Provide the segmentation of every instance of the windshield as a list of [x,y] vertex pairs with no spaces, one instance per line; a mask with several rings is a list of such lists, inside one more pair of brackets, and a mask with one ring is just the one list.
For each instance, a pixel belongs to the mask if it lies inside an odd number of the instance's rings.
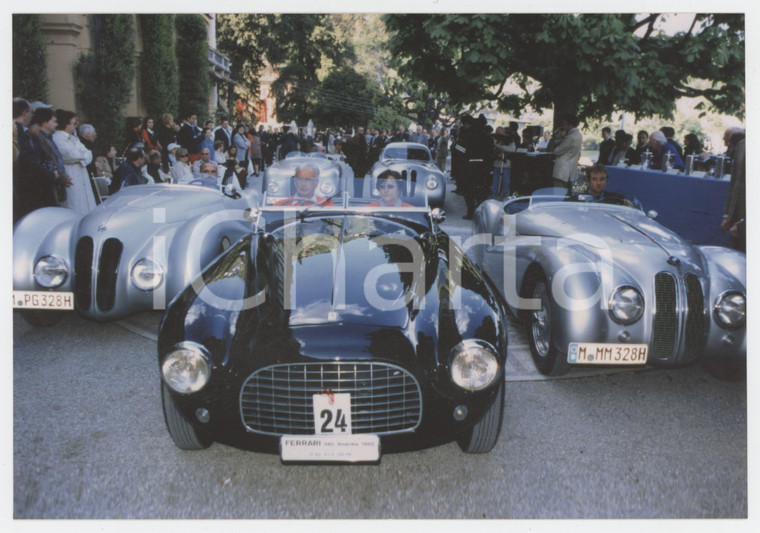
[[272,235],[279,239],[288,238],[292,236],[298,238],[305,235],[322,235],[338,237],[343,233],[343,240],[365,237],[374,237],[382,235],[399,235],[409,237],[416,237],[419,233],[400,222],[379,217],[352,215],[348,216],[340,215],[331,215],[322,217],[311,217],[301,220],[293,216],[291,220],[285,219],[283,224],[272,232]]
[[267,267],[260,269],[263,285],[269,288],[272,303],[285,305],[288,310],[290,326],[339,322],[345,324],[373,324],[391,327],[403,327],[408,319],[408,308],[413,298],[424,295],[428,290],[419,285],[426,279],[415,277],[421,267],[413,268],[414,261],[424,257],[417,233],[403,224],[379,217],[347,215],[328,215],[288,223],[272,232],[274,239],[265,254]]
[[399,159],[421,161],[430,161],[430,155],[428,151],[421,147],[390,147],[385,150],[383,157],[386,159]]
[[566,205],[567,202],[581,203],[595,205],[606,205],[623,206],[643,210],[643,207],[637,199],[630,200],[618,193],[610,192],[605,192],[604,195],[581,194],[569,195],[536,195],[517,198],[507,201],[504,205],[504,212],[507,214],[515,214],[528,208],[539,204],[554,205]]

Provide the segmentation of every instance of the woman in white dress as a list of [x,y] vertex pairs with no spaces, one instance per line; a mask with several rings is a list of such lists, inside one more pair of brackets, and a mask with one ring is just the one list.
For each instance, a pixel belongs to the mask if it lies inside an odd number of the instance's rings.
[[66,189],[67,197],[62,205],[84,215],[90,212],[97,205],[86,167],[92,160],[92,152],[85,147],[74,134],[78,125],[78,118],[74,112],[63,110],[56,110],[56,116],[59,127],[52,137],[62,157],[65,168],[72,181],[72,185]]

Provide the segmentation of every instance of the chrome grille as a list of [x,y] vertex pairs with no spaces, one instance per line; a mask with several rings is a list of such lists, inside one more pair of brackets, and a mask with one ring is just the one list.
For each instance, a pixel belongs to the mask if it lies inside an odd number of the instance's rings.
[[294,434],[314,434],[313,395],[326,392],[351,394],[351,418],[354,433],[390,434],[411,431],[419,425],[422,414],[422,399],[420,386],[414,376],[401,367],[385,363],[374,362],[308,363],[274,365],[260,369],[247,378],[242,387],[240,398],[240,411],[244,426],[251,432],[271,435]]
[[98,268],[97,291],[96,299],[98,307],[101,311],[107,311],[113,308],[115,300],[115,295],[118,272],[118,267],[123,249],[123,245],[120,240],[113,238],[109,238],[105,242],[102,248]]
[[702,287],[697,276],[691,274],[687,274],[684,279],[687,305],[686,313],[684,343],[684,362],[695,359],[703,347],[705,342],[705,336],[707,331],[706,324],[706,318],[704,310],[704,299]]
[[653,356],[663,359],[671,358],[676,346],[678,327],[676,285],[674,277],[670,274],[662,272],[655,275],[655,309],[653,339],[651,349]]
[[79,240],[75,251],[74,272],[74,283],[77,308],[81,310],[89,310],[91,305],[93,258],[94,243],[92,237],[86,236]]

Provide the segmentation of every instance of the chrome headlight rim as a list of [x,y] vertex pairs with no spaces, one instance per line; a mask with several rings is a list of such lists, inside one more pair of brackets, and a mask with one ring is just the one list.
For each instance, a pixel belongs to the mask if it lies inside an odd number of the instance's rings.
[[[496,349],[488,342],[477,339],[465,339],[452,348],[450,358],[450,375],[453,382],[459,387],[468,391],[480,391],[491,387],[501,375],[501,367]],[[480,375],[472,375],[473,369]]]
[[335,187],[332,183],[328,182],[324,182],[318,186],[321,193],[328,196],[333,194],[335,191]]
[[608,308],[610,316],[614,322],[623,325],[630,325],[640,320],[644,313],[645,308],[645,304],[643,296],[640,290],[633,286],[629,285],[624,285],[615,289],[608,303]]
[[[720,294],[716,299],[713,308],[713,315],[717,323],[724,328],[734,330],[743,327],[746,323],[746,293],[736,290],[727,290]],[[723,306],[727,303],[729,299],[736,297],[741,298],[741,310],[733,309],[727,309]],[[729,312],[739,313],[738,319],[730,319],[728,315]]]
[[270,194],[275,194],[279,193],[280,189],[279,185],[274,181],[270,181],[267,186],[267,192],[272,193]]
[[[150,292],[159,288],[163,283],[165,276],[164,267],[156,260],[148,257],[144,257],[137,261],[133,266],[130,272],[130,278],[133,285],[138,289],[144,292]],[[146,281],[140,276],[149,268],[152,272],[152,281]]]
[[193,341],[182,341],[174,346],[171,350],[164,355],[161,364],[162,379],[171,390],[179,394],[190,394],[195,393],[203,389],[210,379],[212,367],[211,355],[206,347]]
[[427,189],[432,190],[438,188],[438,180],[435,175],[429,175],[426,181],[426,185]]
[[[68,264],[65,259],[55,254],[49,254],[39,258],[35,263],[33,270],[33,278],[38,285],[47,289],[54,289],[62,286],[69,279],[70,269]],[[58,269],[58,272],[51,275],[47,270],[50,269]],[[44,276],[48,276],[50,280],[45,280]]]

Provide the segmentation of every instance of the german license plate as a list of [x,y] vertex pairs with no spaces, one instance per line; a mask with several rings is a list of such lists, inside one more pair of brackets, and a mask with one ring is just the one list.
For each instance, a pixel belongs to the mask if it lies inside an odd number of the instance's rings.
[[319,435],[350,435],[352,431],[351,408],[351,397],[350,393],[334,393],[328,391],[313,395],[313,412],[315,428],[315,433]]
[[646,364],[648,355],[648,344],[598,343],[570,343],[568,351],[568,363],[575,364],[623,365],[639,365]]
[[28,291],[13,291],[13,307],[21,309],[38,309],[61,310],[74,310],[74,296],[73,292]]
[[285,435],[280,438],[280,455],[283,462],[346,462],[350,463],[367,462],[377,462],[380,458],[380,443],[378,435],[364,434],[354,434],[352,435]]

